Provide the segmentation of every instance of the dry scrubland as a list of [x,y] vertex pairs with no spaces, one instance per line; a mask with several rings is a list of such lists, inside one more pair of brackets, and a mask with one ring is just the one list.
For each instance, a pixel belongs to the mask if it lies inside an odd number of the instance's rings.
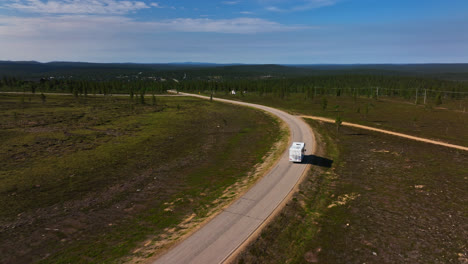
[[468,98],[458,100],[442,98],[442,104],[436,105],[434,99],[428,99],[425,105],[421,103],[417,104],[400,98],[388,97],[371,98],[363,97],[335,96],[318,96],[314,99],[305,99],[304,94],[292,94],[283,99],[269,95],[260,96],[254,93],[242,95],[224,95],[218,94],[217,96],[228,99],[239,100],[271,106],[296,114],[321,116],[335,119],[339,116],[342,121],[350,122],[417,136],[433,139],[464,146],[468,146]]
[[[186,228],[178,224],[188,217],[196,221],[204,218],[215,204],[236,194],[223,192],[229,186],[242,180],[270,149],[271,143],[278,139],[279,125],[266,115],[250,109],[188,98],[158,98],[155,106],[148,97],[146,105],[124,98],[81,98],[48,96],[45,104],[36,96],[1,96],[0,159],[7,161],[0,171],[1,253],[7,263],[27,262],[42,259],[41,262],[114,262],[124,256],[149,257],[148,251],[134,251],[144,245],[159,248],[153,241],[170,238],[167,233]],[[468,227],[467,166],[468,156],[466,152],[357,129],[308,121],[319,134],[319,156],[297,193],[280,214],[234,262],[243,263],[466,263],[468,259],[466,239]],[[325,97],[306,100],[300,95],[292,95],[285,99],[249,94],[223,97],[268,105],[296,113],[329,117],[461,145],[468,146],[468,117],[464,110],[467,100],[445,101],[437,106],[432,102],[417,105],[395,98],[379,98]]]
[[[281,212],[261,234],[234,262],[239,263],[468,263],[468,246],[466,242],[468,217],[468,177],[468,156],[467,152],[358,129],[328,124],[307,120],[320,137],[318,157],[310,172],[300,187],[299,191]],[[396,98],[335,97],[331,96],[306,100],[300,95],[291,95],[284,99],[253,94],[232,96],[226,94],[221,97],[263,104],[283,109],[292,113],[328,117],[394,131],[468,146],[468,115],[465,111],[466,100],[443,100],[442,104],[437,106],[429,100],[426,105],[413,103]]]
[[468,257],[466,238],[468,234],[468,194],[466,189],[468,178],[468,156],[467,152],[352,128],[342,127],[338,132],[335,125],[308,121],[320,135],[321,146],[318,155],[334,161],[331,166],[313,167],[295,195],[280,214],[245,251],[235,262],[240,263],[467,263]]
[[148,257],[149,252],[135,250],[147,245],[157,249],[157,241],[170,240],[174,231],[182,231],[189,226],[179,224],[189,216],[193,221],[200,221],[208,215],[211,209],[234,197],[237,193],[224,191],[234,183],[249,180],[251,171],[271,149],[272,143],[279,139],[279,125],[272,117],[252,109],[189,98],[158,97],[154,102],[149,96],[143,105],[140,98],[102,97],[42,96],[37,95],[0,95],[0,159],[2,163],[0,170],[0,251],[1,263],[25,263],[29,262],[52,263],[115,263],[123,256]]

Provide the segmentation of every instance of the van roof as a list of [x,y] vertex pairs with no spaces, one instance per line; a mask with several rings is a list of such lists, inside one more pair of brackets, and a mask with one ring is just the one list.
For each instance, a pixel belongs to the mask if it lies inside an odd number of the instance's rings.
[[293,142],[290,148],[291,149],[302,149],[305,145],[305,143],[303,142]]

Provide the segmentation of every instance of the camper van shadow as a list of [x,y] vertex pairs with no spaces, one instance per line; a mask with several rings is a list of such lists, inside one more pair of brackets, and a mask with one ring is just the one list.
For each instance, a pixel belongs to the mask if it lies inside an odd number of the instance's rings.
[[305,155],[303,159],[303,163],[314,165],[327,168],[331,168],[333,162],[334,161],[323,157],[321,157],[314,155]]

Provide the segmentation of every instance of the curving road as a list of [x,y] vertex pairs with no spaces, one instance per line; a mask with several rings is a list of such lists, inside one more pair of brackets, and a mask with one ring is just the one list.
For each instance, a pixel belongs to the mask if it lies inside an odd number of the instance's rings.
[[[309,165],[304,163],[300,164],[288,162],[288,149],[281,157],[279,162],[255,185],[246,193],[195,233],[183,241],[156,260],[154,264],[187,263],[198,263],[202,264],[221,263],[228,259],[235,251],[241,247],[254,232],[260,229],[267,219],[280,208],[299,181]],[[260,105],[215,98],[213,100],[256,108],[272,113],[284,121],[289,127],[292,141],[306,142],[306,155],[310,155],[315,152],[315,138],[309,126],[300,118],[276,109]],[[208,97],[190,94],[179,93],[183,95],[209,99]]]

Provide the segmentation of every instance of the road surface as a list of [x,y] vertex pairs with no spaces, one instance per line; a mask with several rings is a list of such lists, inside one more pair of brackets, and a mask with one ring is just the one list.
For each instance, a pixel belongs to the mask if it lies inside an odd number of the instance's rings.
[[[288,149],[281,157],[279,162],[262,179],[240,198],[192,235],[180,243],[156,260],[154,264],[189,263],[198,263],[202,264],[221,263],[231,256],[275,211],[280,208],[285,200],[299,182],[309,165],[304,163],[299,164],[288,162]],[[272,113],[284,121],[289,127],[292,141],[306,142],[306,155],[314,154],[315,147],[315,138],[310,128],[300,117],[294,116],[273,108],[259,105],[216,98],[213,100],[257,108]],[[181,93],[181,95],[187,95],[208,99],[203,96]]]

